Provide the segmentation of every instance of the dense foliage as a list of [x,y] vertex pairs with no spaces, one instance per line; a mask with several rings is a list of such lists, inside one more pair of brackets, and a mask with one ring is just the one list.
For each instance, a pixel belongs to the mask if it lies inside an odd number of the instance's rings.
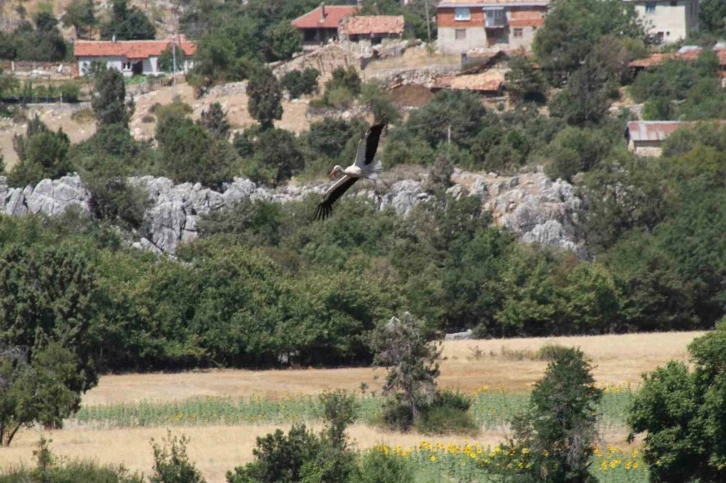
[[14,31],[8,35],[0,33],[0,59],[36,61],[58,61],[65,60],[72,49],[67,45],[58,28],[58,20],[50,13],[41,11],[34,15],[32,23],[26,20],[21,21]]
[[696,339],[689,346],[689,351],[694,368],[690,371],[684,363],[673,361],[645,375],[643,387],[635,399],[629,418],[633,434],[647,432],[644,438],[644,459],[650,465],[651,481],[666,482],[684,482],[717,481],[722,479],[726,460],[724,399],[726,395],[726,381],[723,369],[726,344],[726,326],[723,320],[713,332]]

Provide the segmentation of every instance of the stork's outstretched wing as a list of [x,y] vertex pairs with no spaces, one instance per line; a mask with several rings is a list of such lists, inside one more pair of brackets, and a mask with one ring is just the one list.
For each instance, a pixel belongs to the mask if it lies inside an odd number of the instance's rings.
[[330,187],[323,197],[322,201],[319,204],[313,216],[313,221],[320,219],[323,220],[332,214],[332,205],[359,179],[357,178],[346,175],[335,183],[334,185]]
[[[388,122],[388,118],[384,116],[383,117],[377,118],[372,126],[368,130],[364,138],[359,143],[355,164],[361,168],[370,164],[374,161],[375,154],[377,150],[381,134]],[[365,149],[361,149],[363,141],[365,141]]]

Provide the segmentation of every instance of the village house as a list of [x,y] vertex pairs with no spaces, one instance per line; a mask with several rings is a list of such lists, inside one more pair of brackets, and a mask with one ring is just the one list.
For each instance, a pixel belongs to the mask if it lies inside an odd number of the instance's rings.
[[[172,47],[172,37],[162,40],[122,41],[91,41],[77,40],[74,44],[74,53],[78,75],[87,75],[92,61],[103,62],[108,68],[112,68],[122,72],[124,76],[143,75],[156,75],[162,73],[159,67],[159,58],[164,50]],[[179,35],[176,45],[184,54],[184,60],[179,60],[177,66],[179,72],[186,72],[193,67],[193,59],[197,46],[183,35]]]
[[[658,156],[661,154],[663,142],[678,129],[684,127],[693,127],[697,125],[697,122],[683,121],[632,121],[627,123],[625,135],[628,145],[628,149],[632,152],[639,155]],[[722,125],[726,125],[726,121],[715,121]]]
[[437,6],[438,46],[443,53],[461,53],[478,48],[488,48],[505,49],[530,48],[536,31],[544,22],[544,16],[549,5],[549,0],[444,0]]
[[323,3],[321,6],[299,17],[290,23],[301,32],[303,39],[303,48],[306,49],[316,48],[329,42],[338,40],[339,36],[338,28],[342,20],[357,13],[360,8],[354,5],[339,5],[328,6]]
[[650,33],[656,36],[659,41],[665,43],[673,43],[687,38],[688,34],[698,29],[698,12],[699,4],[697,0],[622,0],[634,4],[635,9]]
[[340,23],[338,30],[340,40],[353,42],[368,41],[373,45],[381,44],[383,40],[388,39],[400,40],[402,38],[405,24],[403,16],[351,16],[343,19]]

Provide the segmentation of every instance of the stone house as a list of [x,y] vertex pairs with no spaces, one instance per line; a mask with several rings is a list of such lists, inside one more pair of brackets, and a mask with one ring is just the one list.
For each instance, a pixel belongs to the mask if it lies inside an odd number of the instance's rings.
[[519,48],[530,49],[536,30],[544,24],[544,17],[549,5],[549,0],[442,0],[437,7],[438,47],[443,53],[462,53],[476,48],[515,49]]
[[689,33],[698,30],[698,18],[699,0],[622,0],[626,2],[633,2],[636,11],[645,24],[647,29],[663,43],[673,43],[687,38]]
[[303,49],[309,49],[316,48],[329,42],[338,40],[339,36],[338,28],[342,20],[347,17],[355,15],[359,11],[359,7],[355,5],[326,5],[323,3],[317,8],[299,17],[290,23],[299,30],[303,37]]
[[374,45],[382,43],[382,41],[387,39],[400,40],[403,34],[405,24],[403,16],[353,16],[342,19],[338,28],[339,37],[341,41],[348,41],[352,42],[367,41]]
[[[156,75],[162,73],[159,67],[158,60],[162,53],[172,45],[173,39],[170,37],[164,40],[120,41],[93,41],[77,40],[74,44],[74,54],[78,76],[87,75],[88,69],[93,61],[104,62],[108,68],[112,68],[122,72],[124,76],[143,75]],[[196,45],[186,39],[185,35],[179,35],[175,45],[185,54],[185,61],[178,61],[177,67],[179,72],[186,72],[193,67],[193,58],[196,51]]]

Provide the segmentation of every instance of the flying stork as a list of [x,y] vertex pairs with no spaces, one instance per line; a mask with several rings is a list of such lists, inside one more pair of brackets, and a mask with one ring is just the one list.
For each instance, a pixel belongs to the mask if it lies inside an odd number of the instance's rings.
[[[374,161],[382,131],[389,121],[386,117],[379,117],[368,130],[364,138],[359,141],[355,163],[344,169],[339,165],[335,165],[328,176],[332,180],[338,172],[344,175],[326,191],[313,216],[313,220],[324,219],[332,214],[332,205],[359,179],[364,178],[370,180],[376,185],[376,175],[382,171],[382,164],[380,160]],[[365,148],[363,145],[365,140]]]

